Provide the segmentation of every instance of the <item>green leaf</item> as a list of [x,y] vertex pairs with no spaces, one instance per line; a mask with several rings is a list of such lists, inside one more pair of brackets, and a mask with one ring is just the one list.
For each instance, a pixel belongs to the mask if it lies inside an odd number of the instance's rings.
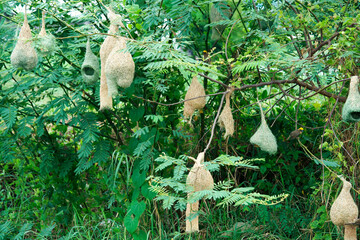
[[144,197],[149,200],[152,200],[156,195],[156,193],[152,191],[151,190],[151,189],[148,183],[146,183],[142,185],[141,188],[141,192]]
[[16,107],[11,105],[7,108],[0,108],[0,115],[3,119],[6,125],[7,129],[7,130],[11,129],[14,124],[15,124],[17,115],[17,109]]
[[139,219],[135,217],[135,215],[130,213],[130,212],[125,216],[124,221],[124,225],[128,232],[129,231],[131,233],[135,232],[137,228],[139,223]]
[[129,116],[132,122],[136,122],[140,120],[143,116],[145,112],[145,108],[142,106],[134,109],[131,109],[129,112]]
[[133,176],[132,174],[132,179],[134,187],[138,188],[139,187],[145,182],[146,177],[146,173],[144,171],[140,171],[140,169],[134,169]]
[[132,235],[132,236],[134,239],[135,240],[145,240],[147,239],[147,235],[145,231],[141,230],[138,232],[134,232]]

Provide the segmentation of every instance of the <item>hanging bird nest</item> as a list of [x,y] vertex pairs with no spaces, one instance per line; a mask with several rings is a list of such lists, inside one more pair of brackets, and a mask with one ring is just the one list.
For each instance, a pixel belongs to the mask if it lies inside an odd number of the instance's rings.
[[[214,185],[214,181],[212,175],[203,165],[205,155],[204,151],[198,154],[197,159],[191,158],[195,163],[190,172],[186,180],[186,184],[191,187],[193,191],[188,194],[188,198],[192,196],[190,195],[195,192],[205,190],[209,190],[213,189]],[[194,232],[199,230],[198,215],[190,221],[189,218],[199,210],[199,201],[195,201],[197,202],[187,204],[186,213],[186,232]]]
[[360,121],[360,94],[358,89],[359,81],[358,76],[352,76],[351,78],[348,96],[346,101],[342,109],[342,117],[345,121],[350,122],[356,122]]
[[[116,37],[112,36],[107,36],[101,46],[100,51],[101,68],[100,85],[100,110],[106,109],[110,109],[113,107],[111,94],[110,96],[109,94],[109,90],[106,78],[105,70],[106,62],[112,50],[115,46],[117,42],[118,41]],[[109,8],[107,8],[109,12],[108,13],[108,17],[110,20],[110,25],[109,29],[108,34],[113,35],[115,35],[118,30],[119,26],[119,24],[117,23],[113,24],[111,20],[113,19],[117,19],[116,14],[112,12]],[[110,90],[111,93],[114,90]]]
[[[195,110],[204,108],[204,107],[206,103],[206,97],[201,97],[199,96],[205,96],[205,90],[203,86],[198,82],[196,74],[193,78],[188,90],[185,96],[184,109],[184,117],[186,118],[190,118],[190,121]],[[198,98],[191,100],[187,100],[189,99],[196,98],[194,97],[200,97]]]
[[89,84],[94,84],[99,78],[100,68],[98,59],[96,55],[92,52],[90,44],[90,39],[88,38],[86,46],[86,51],[84,61],[81,68],[81,73],[85,83]]
[[[125,52],[126,46],[125,38],[120,37],[108,36],[104,41],[100,48],[101,68],[100,101],[100,110],[107,108],[112,108],[112,96],[118,92],[117,88],[118,86],[126,88],[130,86],[133,80],[134,76],[135,69],[135,65],[131,55],[129,52]],[[110,26],[108,34],[115,35],[119,28],[119,26],[125,28],[122,22],[122,19],[120,15],[116,14],[109,8],[107,8],[108,12],[108,17],[110,20]]]
[[234,133],[234,121],[232,113],[230,106],[230,100],[233,90],[232,88],[228,94],[227,92],[226,98],[226,102],[222,112],[221,113],[219,117],[219,123],[220,127],[225,129],[225,133],[224,138],[225,140],[228,136],[232,136]]
[[[210,22],[213,23],[227,19],[231,16],[231,12],[232,12],[230,8],[226,3],[222,2],[221,2],[216,6],[215,7],[215,2],[212,6],[210,12]],[[212,31],[211,40],[215,41],[219,40],[222,33],[225,30],[226,26],[227,25],[216,25],[212,27]],[[219,12],[219,9],[221,9],[221,12]]]
[[26,70],[31,70],[35,68],[38,62],[38,59],[37,54],[33,46],[32,45],[32,36],[30,27],[28,23],[27,15],[25,9],[25,12],[24,21],[19,34],[18,39],[18,40],[14,49],[11,54],[11,63],[13,67],[18,68],[22,68]]
[[267,124],[265,118],[260,102],[259,103],[261,115],[261,122],[260,126],[255,133],[250,139],[250,143],[251,143],[260,147],[262,151],[268,152],[270,154],[275,154],[277,151],[277,144],[275,136],[273,134]]
[[124,88],[129,87],[133,81],[134,77],[135,69],[135,64],[131,55],[129,52],[126,52],[126,43],[125,38],[119,37],[116,43],[111,52],[108,56],[105,66],[105,75],[107,80],[109,95],[112,96],[118,94],[117,86]]
[[340,175],[340,179],[343,183],[342,189],[340,193],[336,199],[331,207],[330,212],[330,216],[331,220],[335,225],[340,226],[345,226],[345,233],[344,240],[349,240],[356,239],[356,225],[348,225],[355,222],[358,218],[358,208],[351,195],[350,191],[352,186],[350,182],[346,181],[344,177]]
[[37,48],[42,55],[44,56],[52,54],[56,49],[56,38],[51,34],[46,32],[45,27],[45,13],[43,10],[42,15],[42,25],[41,30],[38,36],[37,47]]

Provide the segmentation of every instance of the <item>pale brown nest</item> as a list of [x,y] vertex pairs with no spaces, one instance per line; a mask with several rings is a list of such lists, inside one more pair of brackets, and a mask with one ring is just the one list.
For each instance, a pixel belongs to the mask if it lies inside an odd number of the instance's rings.
[[358,76],[352,76],[351,78],[348,96],[346,101],[342,109],[342,117],[345,121],[350,122],[356,122],[360,121],[360,94],[358,89],[359,81]]
[[44,56],[46,56],[52,54],[56,49],[56,38],[51,34],[46,32],[45,25],[45,12],[43,12],[42,15],[42,25],[41,30],[38,36],[37,47],[38,51]]
[[331,220],[334,224],[338,226],[342,226],[349,223],[353,223],[358,217],[358,208],[353,199],[350,192],[352,186],[350,182],[346,181],[343,177],[340,178],[343,182],[342,190],[332,205],[330,211],[330,216]]
[[[112,98],[110,94],[109,96],[109,91],[105,73],[105,68],[108,57],[117,42],[117,38],[116,38],[112,36],[107,36],[104,41],[100,48],[101,71],[100,84],[100,110],[107,109],[111,109],[112,107]],[[118,25],[110,25],[109,31],[108,34],[114,35],[118,30]]]
[[85,83],[90,84],[88,85],[93,84],[99,79],[100,69],[99,62],[97,57],[92,51],[90,45],[90,40],[88,39],[86,46],[86,51],[84,61],[81,68],[81,73]]
[[[194,76],[187,92],[185,96],[184,109],[184,117],[186,118],[190,118],[190,121],[192,116],[195,111],[196,110],[204,108],[204,107],[206,103],[206,97],[201,97],[199,96],[205,96],[205,90],[203,86],[199,82],[197,79],[197,76]],[[193,98],[195,98],[196,97],[200,97],[192,100],[187,100]]]
[[232,113],[230,106],[230,99],[232,91],[226,94],[226,103],[219,117],[219,123],[220,127],[225,129],[225,133],[224,138],[228,138],[226,137],[231,136],[234,134],[234,121]]
[[126,45],[125,38],[119,37],[107,58],[105,66],[105,73],[107,81],[109,94],[112,96],[118,93],[117,86],[124,88],[129,87],[133,81],[134,77],[135,69],[135,64],[131,55],[129,52],[126,52]]
[[21,28],[18,38],[18,40],[14,49],[11,54],[11,64],[16,68],[22,68],[26,70],[31,70],[35,68],[38,62],[38,59],[37,54],[33,46],[32,45],[32,36],[30,26],[29,27],[27,16],[25,11],[25,15],[24,22]]
[[266,122],[264,114],[261,107],[260,103],[259,103],[261,114],[261,122],[260,126],[255,133],[250,139],[250,143],[251,143],[260,147],[262,151],[268,152],[270,154],[275,154],[277,151],[277,142],[275,137],[268,126]]
[[[196,160],[194,165],[191,170],[186,180],[186,184],[192,188],[192,193],[194,192],[213,189],[214,185],[214,181],[212,175],[203,165],[205,153],[201,152],[198,156]],[[186,221],[186,232],[190,232],[199,231],[198,216],[190,221],[188,219],[191,215],[197,212],[199,207],[199,203],[197,200],[196,202],[187,204],[186,215],[187,220]],[[188,193],[188,199],[191,195],[191,193]]]

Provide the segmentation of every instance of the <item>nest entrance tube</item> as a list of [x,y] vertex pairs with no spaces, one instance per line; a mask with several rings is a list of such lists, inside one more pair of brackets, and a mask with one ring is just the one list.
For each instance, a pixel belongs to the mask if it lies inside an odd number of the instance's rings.
[[275,154],[277,151],[277,144],[275,136],[273,134],[267,124],[265,118],[260,102],[259,101],[259,105],[261,114],[261,122],[260,126],[255,133],[250,139],[250,143],[251,143],[260,147],[262,151],[268,152],[270,154]]
[[[205,168],[203,164],[205,156],[204,152],[198,153],[197,159],[191,158],[195,163],[190,172],[185,183],[189,186],[194,190],[188,194],[188,200],[194,192],[213,189],[214,185],[214,181],[210,172]],[[193,215],[196,215],[199,209],[199,201],[195,201],[197,202],[187,204],[186,213],[186,232],[194,232],[199,231],[199,217]]]
[[81,73],[84,80],[87,84],[93,84],[99,79],[99,75],[100,69],[98,59],[94,53],[92,51],[90,45],[90,39],[88,38],[86,46],[86,49],[85,58],[81,68]]
[[357,240],[356,231],[356,225],[350,225],[356,221],[358,217],[358,208],[353,199],[350,192],[352,186],[350,182],[346,181],[344,177],[340,175],[340,179],[343,183],[342,189],[340,193],[336,199],[331,207],[330,212],[330,216],[331,220],[335,225],[340,226],[345,226],[344,240]]
[[360,94],[358,88],[359,83],[359,79],[358,76],[352,76],[351,78],[348,96],[346,101],[342,109],[342,117],[344,121],[349,122],[356,122],[360,121]]

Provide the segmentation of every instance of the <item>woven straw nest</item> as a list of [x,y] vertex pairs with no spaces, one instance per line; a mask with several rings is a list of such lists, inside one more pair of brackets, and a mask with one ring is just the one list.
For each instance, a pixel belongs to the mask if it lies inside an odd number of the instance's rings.
[[16,45],[12,53],[11,54],[11,64],[16,68],[22,68],[26,70],[31,70],[35,68],[38,62],[38,59],[37,54],[33,46],[32,45],[32,36],[30,26],[29,27],[27,16],[25,10],[25,16],[23,24],[20,31]]
[[193,167],[192,168],[188,176],[186,181],[187,185],[192,187],[193,188],[195,192],[199,191],[212,189],[214,186],[214,181],[210,172],[205,168],[203,164],[205,155],[204,152],[200,152],[198,156]]
[[92,52],[90,44],[90,39],[88,38],[86,46],[86,51],[84,61],[81,68],[81,73],[85,83],[90,84],[88,85],[93,84],[99,79],[100,69],[99,63],[98,59],[94,53]]
[[135,69],[135,64],[131,55],[129,52],[126,52],[126,43],[125,38],[119,37],[116,42],[112,50],[108,56],[105,66],[105,74],[107,81],[109,94],[112,96],[118,93],[117,85],[123,88],[129,87],[133,81],[134,77]]
[[[100,110],[107,109],[111,109],[112,107],[112,100],[111,95],[109,95],[108,85],[107,82],[105,72],[105,68],[107,59],[113,48],[116,44],[117,42],[117,38],[112,36],[107,36],[101,46],[100,51],[101,67],[100,88]],[[118,30],[119,26],[119,24],[112,24],[112,19],[115,19],[114,14],[110,9],[108,9],[109,13],[108,12],[108,17],[110,20],[110,25],[109,29],[108,34],[115,35]]]
[[273,134],[267,124],[265,118],[261,105],[259,103],[261,114],[261,122],[260,126],[255,133],[250,139],[250,143],[251,143],[260,147],[262,151],[268,152],[270,154],[275,154],[277,151],[277,144],[275,136]]
[[[130,54],[123,49],[126,49],[126,44],[125,39],[121,37],[107,36],[100,48],[101,69],[100,86],[100,110],[107,109],[107,108],[112,109],[112,100],[111,96],[118,93],[117,86],[125,87],[129,87],[133,81],[135,69],[135,65]],[[110,20],[110,25],[108,33],[112,35],[115,35],[119,28],[119,26],[124,27],[121,16],[115,13],[109,8],[107,8],[108,12],[108,17]]]
[[225,129],[225,133],[224,138],[228,138],[226,137],[231,136],[234,134],[234,121],[232,113],[230,106],[230,100],[232,92],[231,90],[226,96],[226,102],[222,112],[221,113],[219,117],[219,123],[220,127]]
[[358,218],[358,208],[353,199],[350,192],[352,186],[350,182],[346,181],[344,177],[339,176],[343,183],[342,189],[340,193],[336,199],[331,207],[330,212],[330,216],[331,220],[335,225],[340,226],[345,226],[345,233],[344,240],[356,239],[356,226],[352,225],[347,225],[345,224],[354,223]]
[[[223,2],[219,2],[221,3],[218,3],[217,7],[213,4],[210,11],[210,19],[211,23],[213,23],[224,20],[227,18],[229,18],[231,15],[231,10],[227,4]],[[221,33],[225,30],[226,26],[227,25],[217,25],[212,27],[212,31],[211,40],[215,41],[220,39]],[[219,7],[221,10],[221,14],[218,9]]]
[[41,30],[38,36],[37,47],[37,48],[41,54],[42,55],[44,56],[52,54],[56,49],[56,38],[51,34],[46,32],[45,27],[45,12],[43,12],[42,15],[42,25]]
[[[201,96],[205,96],[205,90],[203,86],[199,82],[197,79],[197,76],[194,76],[187,92],[185,96],[184,109],[184,117],[186,118],[190,118],[191,121],[192,116],[195,111],[195,110],[204,108],[204,107],[206,103],[206,97],[199,97]],[[192,100],[188,100],[188,99],[197,98]]]
[[359,82],[358,76],[352,76],[351,78],[348,96],[346,101],[342,109],[342,117],[345,121],[350,122],[356,122],[360,121],[360,96],[358,88]]
[[[214,185],[214,181],[212,175],[203,165],[205,155],[204,151],[198,154],[197,159],[193,159],[195,163],[190,172],[188,176],[186,181],[187,185],[192,188],[194,192],[213,189]],[[194,219],[190,216],[194,214],[199,210],[199,201],[195,201],[197,202],[187,204],[186,213],[186,232],[192,232],[199,231],[198,215]],[[191,193],[187,196],[190,197]],[[189,218],[192,218],[190,222]]]

